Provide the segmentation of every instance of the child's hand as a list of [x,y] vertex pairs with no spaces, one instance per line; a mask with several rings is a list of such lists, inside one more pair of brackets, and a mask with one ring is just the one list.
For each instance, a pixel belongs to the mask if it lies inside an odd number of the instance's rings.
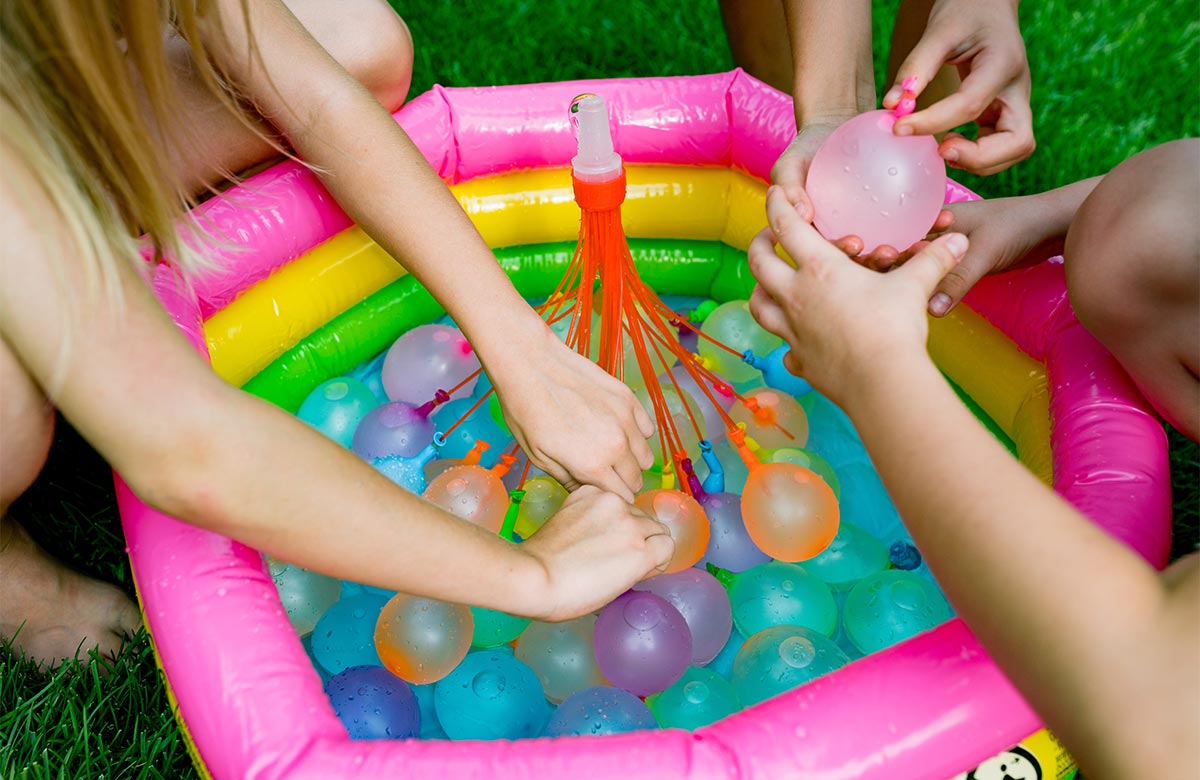
[[[826,138],[843,123],[854,117],[856,113],[846,113],[817,118],[805,122],[799,129],[795,138],[778,158],[771,171],[771,181],[781,188],[788,201],[793,205],[804,220],[810,223],[814,220],[814,208],[805,188],[807,174],[814,156]],[[863,242],[857,235],[835,239],[834,244],[853,257],[863,250]]]
[[939,318],[956,306],[979,279],[987,275],[1036,265],[1062,249],[1062,236],[1046,235],[1045,220],[1035,197],[1020,198],[1003,198],[951,204],[949,210],[954,212],[954,230],[971,238],[971,246],[960,264],[942,279],[929,302],[929,312]]
[[962,262],[942,279],[929,303],[929,313],[941,317],[956,306],[979,279],[986,275],[1035,265],[1062,251],[1064,231],[1060,231],[1043,197],[1027,196],[951,204],[954,230],[970,237],[970,247]]
[[[807,174],[814,156],[826,138],[843,123],[857,115],[851,113],[827,117],[805,123],[795,138],[776,161],[771,173],[772,182],[781,188],[789,201],[805,221],[812,223],[815,211],[805,187]],[[884,268],[905,260],[925,245],[921,243],[908,248],[896,248],[886,245],[879,246],[869,254],[860,256],[864,245],[860,236],[852,235],[832,238],[832,243],[849,256],[854,257],[861,263],[872,268]],[[954,219],[948,211],[942,210],[932,228],[935,232],[945,230]]]
[[570,492],[585,484],[602,488],[630,501],[642,485],[642,472],[653,466],[653,455],[646,440],[654,433],[654,423],[627,386],[556,339],[547,327],[541,351],[531,355],[502,386],[497,376],[498,396],[513,435],[534,464],[559,481]]
[[568,620],[601,607],[642,579],[664,570],[674,552],[674,542],[665,526],[614,494],[585,486],[574,491],[554,516],[532,537],[518,548],[534,557],[545,571],[546,579],[543,586],[545,609],[533,617],[548,621]]
[[993,0],[938,0],[932,9],[923,36],[896,72],[896,85],[884,96],[883,105],[892,109],[903,95],[899,85],[908,77],[916,77],[918,95],[945,63],[956,65],[963,82],[956,93],[895,123],[896,134],[938,134],[972,121],[980,127],[975,142],[957,133],[947,133],[938,150],[948,164],[983,176],[998,172],[1030,156],[1035,148],[1030,102],[1031,80],[1025,49],[1018,23],[1016,3]]
[[[966,252],[968,240],[958,233],[941,236],[892,273],[883,274],[861,267],[824,239],[795,210],[778,187],[770,187],[767,196],[768,227],[753,239],[748,253],[750,269],[759,283],[749,301],[752,313],[763,327],[786,340],[792,348],[786,359],[789,370],[806,377],[815,387],[841,403],[858,388],[870,384],[882,365],[926,359],[925,345],[928,331],[924,310],[935,288]],[[798,264],[795,269],[775,254],[774,244],[779,243]]]

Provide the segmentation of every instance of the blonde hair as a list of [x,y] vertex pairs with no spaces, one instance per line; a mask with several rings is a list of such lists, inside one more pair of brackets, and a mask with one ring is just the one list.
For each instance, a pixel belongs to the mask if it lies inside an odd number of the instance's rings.
[[[179,119],[186,115],[168,59],[166,37],[173,32],[189,45],[194,75],[226,108],[262,137],[267,138],[242,109],[237,92],[213,61],[204,41],[226,41],[221,18],[214,0],[4,0],[0,7],[0,108],[3,125],[2,141],[51,203],[66,232],[67,245],[81,255],[89,289],[114,292],[116,263],[138,262],[139,234],[146,234],[157,262],[167,256],[185,277],[206,263],[188,233],[196,229],[184,216],[196,201],[181,173],[181,153],[193,142],[192,129]],[[241,0],[242,14],[248,30],[248,0]]]

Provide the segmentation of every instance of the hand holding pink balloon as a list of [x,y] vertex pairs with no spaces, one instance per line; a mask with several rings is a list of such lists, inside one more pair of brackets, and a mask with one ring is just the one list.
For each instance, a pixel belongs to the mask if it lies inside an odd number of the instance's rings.
[[871,254],[888,246],[903,251],[925,237],[936,224],[944,200],[946,175],[936,140],[930,136],[897,136],[892,132],[896,119],[912,109],[911,99],[902,101],[895,110],[879,110],[861,114],[843,124],[828,137],[817,152],[808,171],[806,186],[814,208],[814,225],[827,240],[834,241],[854,234],[862,239],[864,253]]

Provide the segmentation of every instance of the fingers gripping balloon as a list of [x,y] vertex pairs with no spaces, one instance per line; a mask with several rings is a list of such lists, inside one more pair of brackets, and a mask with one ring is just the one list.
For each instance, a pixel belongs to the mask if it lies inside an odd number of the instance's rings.
[[814,156],[807,176],[806,187],[814,207],[814,225],[829,241],[855,234],[863,239],[865,252],[871,252],[884,244],[903,251],[929,232],[944,202],[946,176],[944,163],[937,152],[938,142],[931,136],[898,136],[893,133],[895,120],[913,111],[915,78],[904,81],[905,96],[894,110],[879,110],[863,113],[843,124],[828,137]]

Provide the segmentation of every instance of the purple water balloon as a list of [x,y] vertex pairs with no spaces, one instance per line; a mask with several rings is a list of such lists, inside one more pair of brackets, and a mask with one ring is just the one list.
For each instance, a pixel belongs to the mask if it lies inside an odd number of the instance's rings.
[[710,520],[710,538],[705,554],[700,560],[701,564],[710,564],[737,573],[771,560],[769,555],[760,550],[750,537],[743,522],[740,496],[732,493],[718,492],[696,497]]
[[415,456],[432,441],[434,425],[426,406],[416,407],[408,403],[397,401],[378,406],[366,414],[360,422],[354,434],[351,447],[356,454],[369,461],[390,456],[409,457]]
[[603,608],[596,621],[594,637],[595,657],[600,670],[613,685],[643,697],[664,690],[681,677],[692,658],[692,636],[685,618],[671,603],[657,594],[641,591],[627,591]]
[[420,708],[415,694],[408,684],[384,668],[375,666],[357,666],[345,670],[334,676],[326,683],[325,690],[337,715],[353,739],[405,739],[415,737],[421,732]]
[[706,664],[716,657],[728,639],[732,630],[732,610],[726,589],[709,573],[696,568],[689,568],[681,571],[655,576],[636,585],[636,590],[654,593],[669,601],[684,617],[692,636],[692,648],[691,663],[698,666]]
[[[435,324],[418,327],[401,336],[388,351],[382,369],[383,384],[389,398],[418,405],[432,399],[438,389],[450,390],[480,368],[480,363],[472,348],[460,330],[449,326]],[[463,391],[470,394],[475,383],[474,379],[464,386]]]

